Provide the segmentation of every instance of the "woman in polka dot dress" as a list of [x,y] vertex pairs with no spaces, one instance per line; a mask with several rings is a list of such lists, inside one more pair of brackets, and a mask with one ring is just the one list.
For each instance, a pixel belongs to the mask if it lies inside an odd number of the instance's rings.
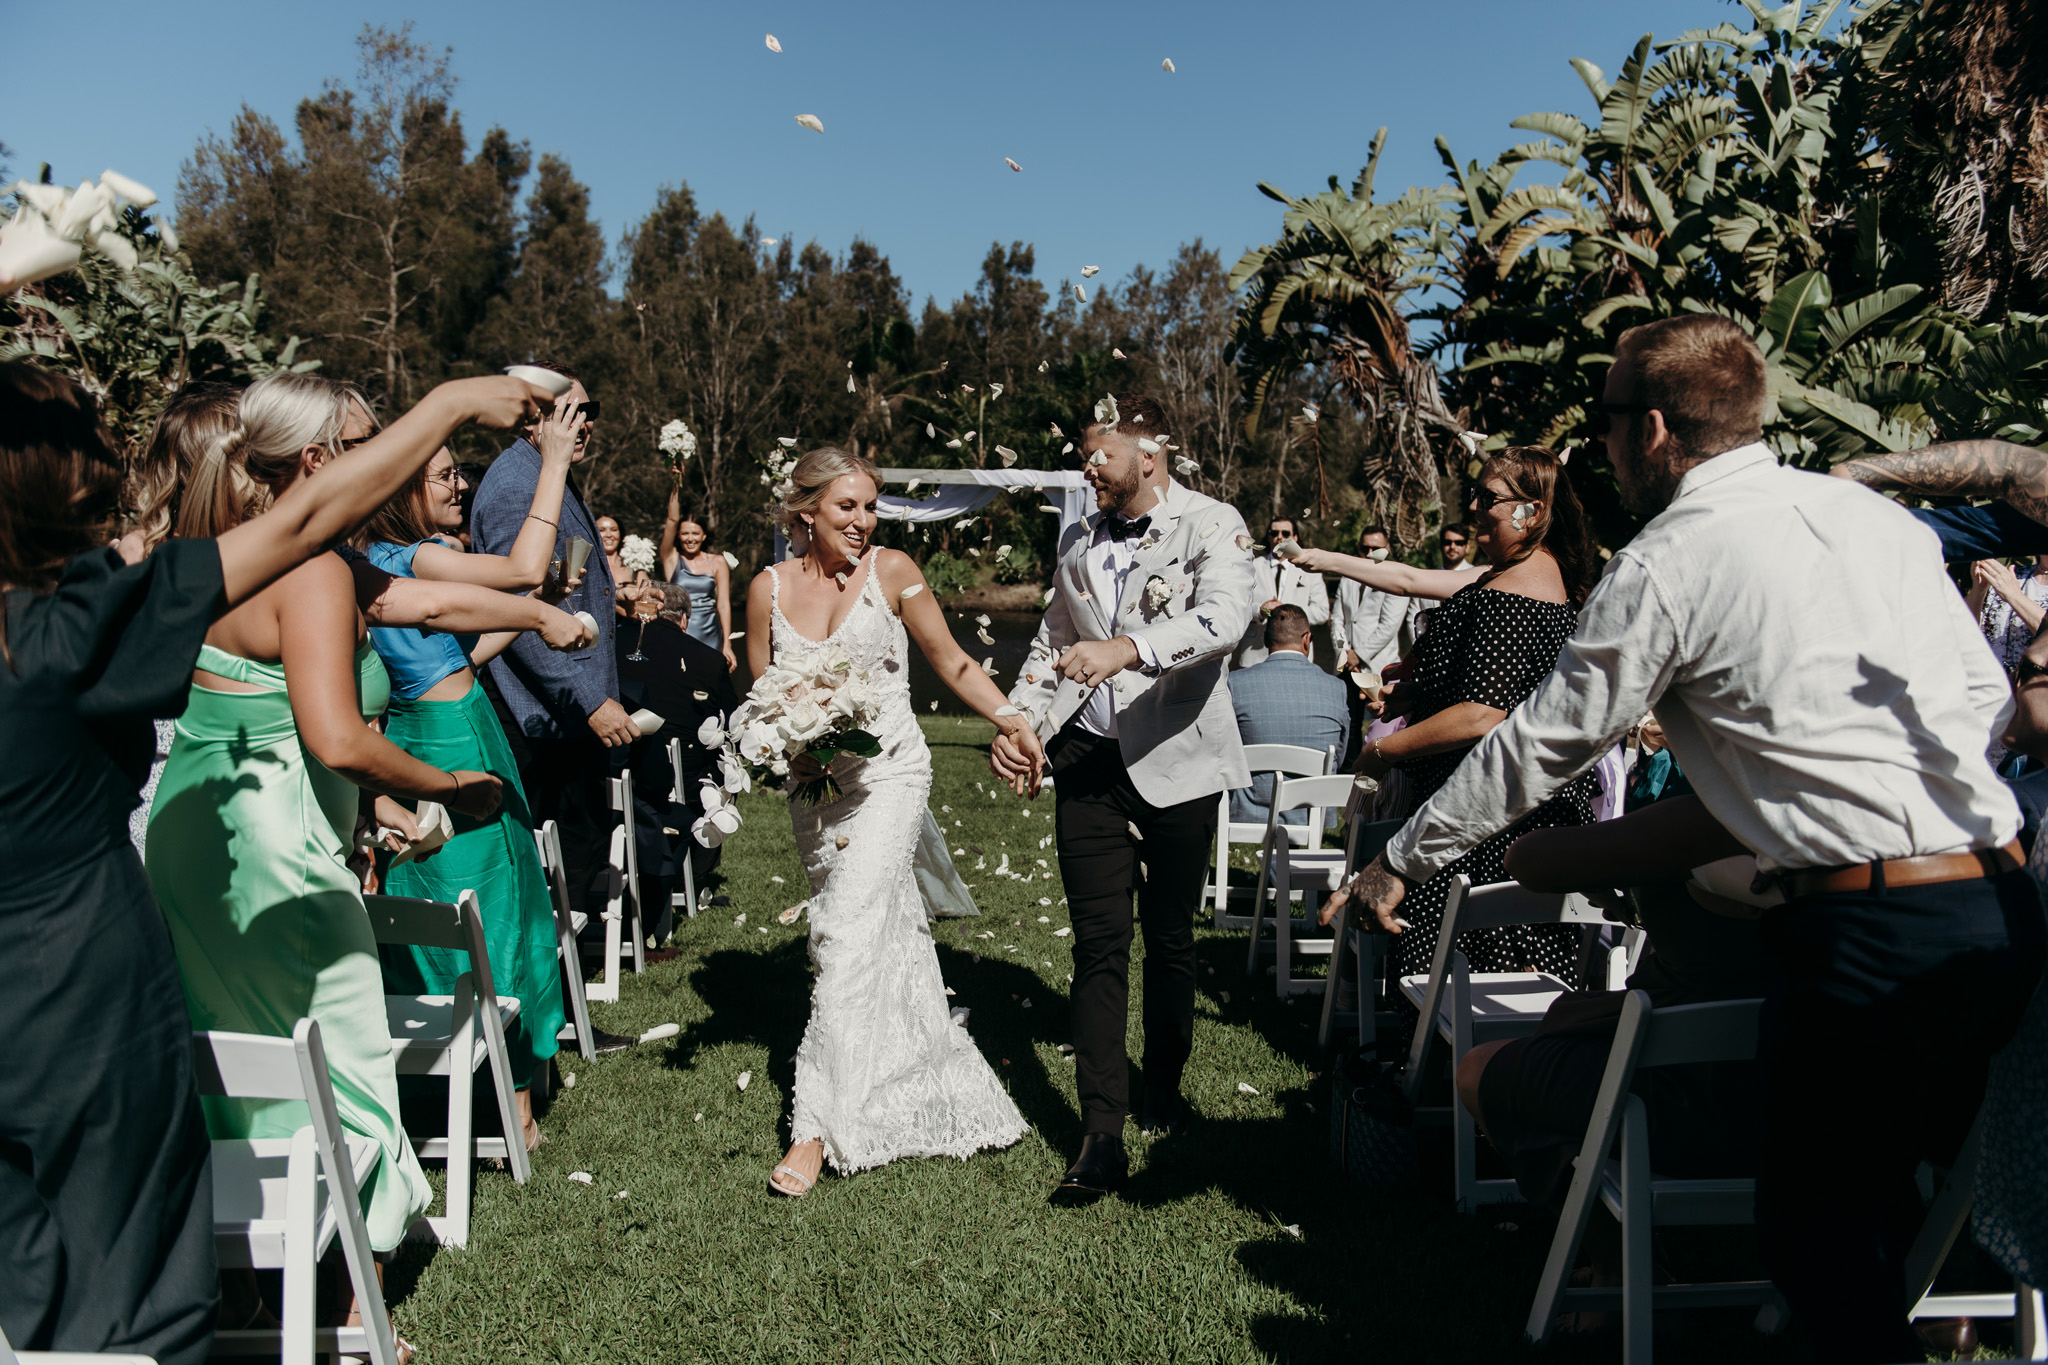
[[[1470,750],[1551,672],[1601,568],[1585,515],[1558,458],[1540,447],[1510,447],[1485,461],[1471,506],[1477,541],[1493,567],[1424,615],[1427,624],[1387,712],[1407,714],[1407,728],[1369,744],[1359,755],[1358,771],[1378,778],[1397,766],[1407,776],[1417,808],[1432,797]],[[1560,790],[1521,820],[1442,869],[1403,902],[1403,917],[1413,926],[1394,941],[1393,970],[1406,976],[1429,972],[1449,888],[1459,874],[1480,885],[1508,880],[1502,858],[1516,838],[1532,829],[1592,823],[1598,781],[1591,772]],[[1575,926],[1543,925],[1478,930],[1461,935],[1458,945],[1475,971],[1547,970],[1568,977],[1576,965],[1579,932]],[[1331,571],[1349,574],[1353,564],[1330,564]]]

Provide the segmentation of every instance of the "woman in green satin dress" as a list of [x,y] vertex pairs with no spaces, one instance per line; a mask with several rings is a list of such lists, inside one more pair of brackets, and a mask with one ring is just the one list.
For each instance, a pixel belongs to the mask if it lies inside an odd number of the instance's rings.
[[[504,783],[505,803],[491,820],[454,819],[455,836],[432,857],[389,869],[384,886],[392,894],[452,901],[466,888],[477,893],[497,993],[520,999],[521,1013],[507,1036],[528,1150],[540,1140],[532,1115],[530,1081],[555,1056],[565,1016],[553,906],[544,878],[513,753],[475,669],[503,648],[510,634],[463,638],[406,627],[372,628],[371,639],[394,681],[385,734],[410,754],[439,768],[470,768],[492,773]],[[461,528],[463,479],[446,448],[366,526],[360,541],[365,557],[378,568],[400,577],[470,583],[508,590],[532,589],[543,582],[556,549],[561,499],[583,417],[566,404],[541,425],[535,440],[543,461],[528,519],[509,555],[464,553],[437,538]],[[446,994],[467,964],[465,954],[417,946],[409,951],[419,980],[401,982],[406,988]]]
[[[401,1125],[377,947],[361,902],[360,879],[347,865],[358,817],[374,791],[377,822],[413,833],[410,812],[393,799],[434,800],[477,819],[497,811],[501,783],[483,771],[444,771],[419,762],[376,733],[366,721],[384,709],[389,679],[367,643],[351,570],[338,556],[322,554],[214,622],[198,660],[187,711],[180,721],[152,808],[146,868],[172,933],[192,1023],[199,1028],[286,1035],[302,1015],[319,1020],[344,1127],[377,1142],[383,1155],[362,1188],[372,1246],[391,1251],[432,1195]],[[197,472],[185,500],[218,510],[217,535],[264,509],[290,486],[370,435],[368,408],[348,388],[310,375],[280,374],[258,382],[241,399],[244,441]],[[208,1100],[208,1127],[215,1136],[288,1136],[303,1123],[301,1106]]]

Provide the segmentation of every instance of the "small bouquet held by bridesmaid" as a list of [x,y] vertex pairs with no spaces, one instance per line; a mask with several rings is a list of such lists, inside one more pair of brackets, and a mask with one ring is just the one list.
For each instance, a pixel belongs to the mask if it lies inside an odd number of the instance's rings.
[[880,742],[869,728],[879,720],[882,700],[869,675],[838,649],[822,649],[775,661],[758,679],[722,729],[714,716],[699,729],[700,742],[722,749],[721,762],[729,776],[736,771],[809,804],[837,799],[843,792],[831,773],[792,782],[792,765],[799,756],[807,756],[822,767],[842,752],[871,759],[881,752]]
[[679,478],[683,467],[696,453],[698,441],[695,435],[680,418],[664,424],[659,433],[658,444],[665,466]]

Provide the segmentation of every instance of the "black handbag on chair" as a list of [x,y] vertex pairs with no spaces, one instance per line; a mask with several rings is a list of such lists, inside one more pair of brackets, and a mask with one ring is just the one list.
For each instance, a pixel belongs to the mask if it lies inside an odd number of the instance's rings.
[[1377,1190],[1391,1190],[1414,1185],[1419,1178],[1414,1131],[1414,1111],[1402,1088],[1403,1068],[1379,1063],[1375,1049],[1366,1048],[1343,1055],[1334,1069],[1331,1102],[1330,1152],[1332,1161],[1345,1176]]

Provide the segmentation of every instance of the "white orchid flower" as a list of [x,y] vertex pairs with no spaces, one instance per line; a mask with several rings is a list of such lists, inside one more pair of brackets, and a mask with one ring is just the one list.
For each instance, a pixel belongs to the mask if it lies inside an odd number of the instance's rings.
[[714,715],[706,718],[700,725],[697,735],[699,743],[708,749],[719,748],[725,744],[727,736],[718,716]]

